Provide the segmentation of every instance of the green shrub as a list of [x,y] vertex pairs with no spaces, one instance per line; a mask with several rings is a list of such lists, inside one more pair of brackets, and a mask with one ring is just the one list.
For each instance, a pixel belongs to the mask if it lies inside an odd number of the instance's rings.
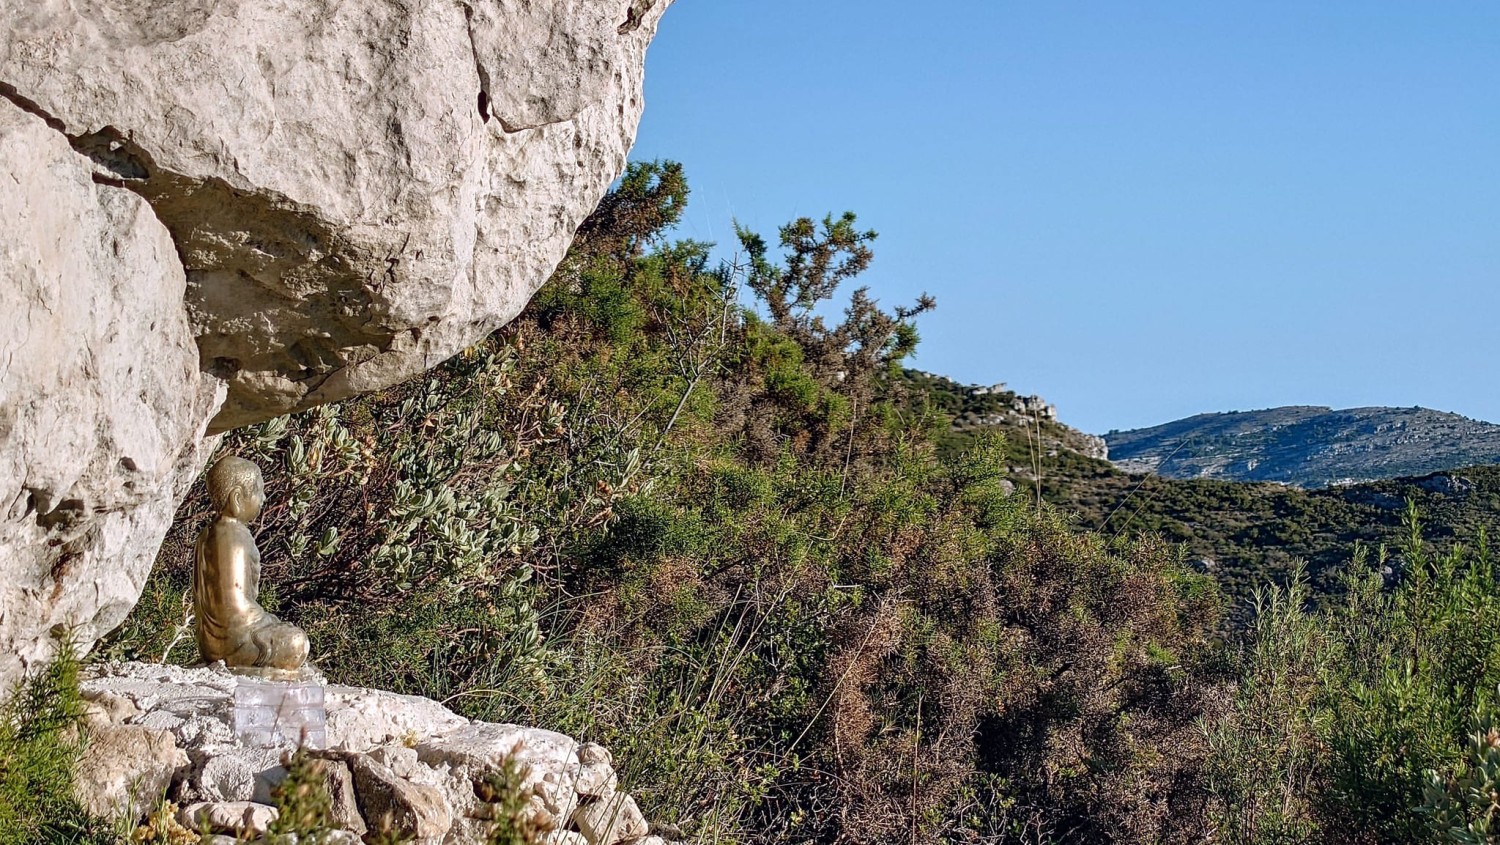
[[[821,306],[869,263],[872,233],[857,230],[854,215],[793,221],[780,231],[779,256],[757,235],[741,230],[742,263],[711,266],[707,245],[665,239],[687,196],[679,167],[636,164],[585,225],[562,266],[521,317],[476,348],[407,385],[231,434],[223,446],[266,466],[268,504],[259,537],[276,610],[309,630],[314,660],[335,680],[433,696],[472,717],[545,726],[612,748],[622,781],[650,817],[705,842],[1049,841],[1190,842],[1204,830],[1206,742],[1195,724],[1216,714],[1219,599],[1210,581],[1182,570],[1177,552],[1161,542],[1109,542],[1006,490],[1013,447],[982,437],[941,455],[931,439],[937,417],[914,402],[900,366],[916,345],[915,320],[933,301],[884,309],[863,289],[852,292],[840,319],[824,319]],[[186,504],[135,616],[108,647],[117,655],[191,657],[170,643],[181,634],[190,543],[208,509],[198,492]]]
[[[1317,610],[1306,610],[1307,589],[1300,579],[1288,592],[1273,591],[1259,609],[1249,650],[1242,659],[1242,681],[1233,719],[1216,730],[1219,770],[1216,791],[1232,841],[1412,842],[1442,841],[1430,819],[1455,820],[1466,813],[1461,804],[1436,804],[1433,784],[1456,784],[1476,776],[1468,733],[1486,707],[1486,693],[1500,683],[1500,585],[1482,537],[1476,553],[1460,546],[1438,555],[1425,542],[1414,504],[1407,512],[1408,533],[1396,555],[1379,554],[1370,566],[1359,551],[1339,602]],[[1387,589],[1385,569],[1398,583]]]
[[1207,788],[1213,799],[1211,815],[1227,844],[1291,845],[1313,841],[1320,822],[1313,802],[1322,783],[1323,755],[1328,716],[1323,710],[1323,673],[1332,658],[1333,645],[1317,618],[1304,611],[1310,597],[1306,579],[1298,571],[1287,586],[1267,585],[1257,593],[1250,630],[1238,656],[1238,684],[1229,717],[1206,726],[1210,752],[1207,768]]
[[1500,730],[1494,705],[1482,699],[1475,707],[1474,731],[1469,735],[1466,758],[1446,777],[1433,770],[1427,771],[1423,805],[1419,811],[1427,817],[1429,829],[1437,841],[1468,845],[1486,845],[1500,840]]
[[14,690],[0,708],[0,845],[34,845],[38,843],[105,843],[116,841],[112,831],[103,822],[88,817],[73,795],[74,767],[81,751],[79,723],[84,705],[78,690],[79,664],[72,646],[64,642],[51,662],[33,673]]
[[298,749],[284,761],[286,776],[272,790],[272,802],[279,814],[268,830],[272,837],[295,837],[298,845],[322,845],[335,828],[332,818],[332,801],[327,782],[326,761],[312,757],[305,749]]
[[476,797],[489,805],[489,816],[492,820],[484,845],[540,845],[551,827],[538,821],[532,810],[530,799],[533,793],[523,788],[526,777],[526,770],[511,758],[506,758],[500,770],[491,774],[475,786]]

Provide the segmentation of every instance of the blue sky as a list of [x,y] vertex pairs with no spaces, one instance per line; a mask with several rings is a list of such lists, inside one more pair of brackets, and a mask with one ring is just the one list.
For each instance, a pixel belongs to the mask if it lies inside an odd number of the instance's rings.
[[645,112],[633,158],[683,161],[693,193],[681,235],[730,244],[732,219],[769,234],[792,217],[852,210],[881,234],[866,282],[887,303],[934,293],[939,308],[920,323],[923,344],[913,365],[967,382],[1002,382],[1058,403],[1062,420],[1092,432],[1145,426],[1200,412],[1293,404],[1426,406],[1500,422],[1500,2],[1315,2],[888,2],[884,0],[676,0],[648,56]]

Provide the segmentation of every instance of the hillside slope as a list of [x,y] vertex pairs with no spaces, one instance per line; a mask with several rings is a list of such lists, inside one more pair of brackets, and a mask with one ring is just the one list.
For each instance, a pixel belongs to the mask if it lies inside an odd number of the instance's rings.
[[962,384],[946,377],[908,368],[902,372],[903,383],[912,395],[950,423],[937,437],[940,447],[951,453],[961,452],[987,431],[1004,434],[1008,445],[1007,453],[1015,464],[1014,473],[1030,481],[1045,467],[1059,463],[1107,466],[1108,448],[1103,438],[1085,433],[1059,421],[1056,407],[1039,396],[1023,396],[1001,384],[986,386]]
[[1153,427],[1105,434],[1111,459],[1127,472],[1152,472],[1171,479],[1202,478],[1245,481],[1268,481],[1308,488],[1429,473],[1466,466],[1500,463],[1500,426],[1454,414],[1422,408],[1373,407],[1335,410],[1325,407],[1291,406],[1257,411],[1203,414]]
[[1043,481],[1045,499],[1076,514],[1081,526],[1114,537],[1148,533],[1172,542],[1195,567],[1214,576],[1226,593],[1242,607],[1255,589],[1269,581],[1282,582],[1299,560],[1306,564],[1316,589],[1337,592],[1341,575],[1353,558],[1357,543],[1371,551],[1371,564],[1386,568],[1390,577],[1399,575],[1401,561],[1378,562],[1380,546],[1394,547],[1407,533],[1407,501],[1416,504],[1425,538],[1444,549],[1459,541],[1470,542],[1488,527],[1500,524],[1500,467],[1480,466],[1459,470],[1315,490],[1304,490],[1277,484],[1132,476],[1119,472],[1082,477],[1057,476]]
[[[1323,408],[1286,408],[1263,412],[1204,415],[1137,432],[1111,433],[1109,455],[1119,463],[1103,460],[1092,439],[1056,420],[1055,410],[1032,397],[960,384],[938,376],[908,370],[905,377],[912,395],[947,422],[937,439],[951,454],[975,447],[989,434],[1004,437],[1010,489],[1030,499],[1038,498],[1071,513],[1079,526],[1115,539],[1149,533],[1174,544],[1187,562],[1216,579],[1243,615],[1254,590],[1270,581],[1282,582],[1299,562],[1305,564],[1318,591],[1336,591],[1358,543],[1371,550],[1371,562],[1396,576],[1401,561],[1378,562],[1380,546],[1394,547],[1406,535],[1407,501],[1417,505],[1426,538],[1444,548],[1500,522],[1500,466],[1463,466],[1484,463],[1489,453],[1473,446],[1496,427],[1437,412],[1395,409],[1331,412]],[[1206,455],[1217,446],[1221,457],[1236,438],[1248,445],[1259,437],[1262,448],[1292,427],[1309,443],[1319,430],[1347,438],[1317,453],[1326,462],[1372,455],[1390,469],[1421,467],[1418,444],[1436,442],[1443,422],[1459,428],[1440,453],[1456,463],[1428,457],[1444,469],[1318,489],[1305,489],[1285,483],[1217,477],[1177,477],[1126,472],[1116,451],[1136,456],[1148,446],[1186,437]],[[1351,424],[1336,430],[1328,420],[1341,414],[1366,417],[1375,444],[1350,443],[1357,429]],[[1010,406],[1030,401],[1042,410],[1032,414],[1015,412]],[[1467,440],[1455,420],[1471,424],[1481,436]],[[1183,448],[1173,459],[1172,467],[1193,448]],[[1213,429],[1213,437],[1194,434]]]

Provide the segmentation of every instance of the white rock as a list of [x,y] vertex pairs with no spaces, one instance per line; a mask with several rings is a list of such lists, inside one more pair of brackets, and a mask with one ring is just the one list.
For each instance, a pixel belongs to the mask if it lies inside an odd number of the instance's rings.
[[166,792],[176,774],[190,764],[187,754],[177,746],[171,733],[141,726],[92,721],[86,725],[84,749],[75,770],[74,793],[85,809],[94,816],[112,819],[118,817],[133,821],[153,810]]
[[331,804],[331,819],[339,828],[362,835],[368,831],[360,812],[354,786],[352,771],[348,763],[342,760],[324,759],[326,785],[329,792]]
[[242,802],[251,800],[255,793],[256,774],[250,762],[238,755],[226,755],[206,758],[192,778],[198,794],[210,801],[225,802]]
[[453,812],[441,790],[401,778],[388,768],[365,755],[355,755],[352,766],[356,792],[368,826],[373,831],[383,832],[389,830],[405,837],[425,840],[443,837],[452,828]]
[[592,742],[587,742],[578,747],[577,754],[581,763],[585,765],[602,764],[612,767],[613,761],[611,752],[603,746]]
[[617,778],[612,766],[604,762],[583,763],[576,784],[576,792],[581,795],[588,796],[602,797],[615,793],[617,786]]
[[529,788],[545,779],[549,773],[555,776],[549,783],[570,789],[574,789],[580,766],[576,750],[579,744],[568,736],[549,730],[506,724],[475,722],[461,728],[420,740],[416,746],[420,759],[429,766],[444,764],[476,771],[498,771],[508,757],[525,769],[527,776],[521,788]]
[[623,793],[617,793],[609,797],[580,806],[573,815],[573,822],[590,845],[609,845],[647,835],[649,826],[632,797]]
[[[579,807],[579,778],[596,778],[612,759],[603,747],[579,744],[566,735],[541,729],[466,720],[431,699],[344,687],[326,689],[329,726],[347,747],[315,753],[352,782],[354,795],[349,795],[348,784],[333,784],[343,826],[357,828],[360,815],[370,831],[379,831],[380,817],[389,809],[394,823],[428,843],[463,845],[484,841],[491,815],[475,794],[475,784],[513,759],[524,766],[528,777],[519,787],[530,791],[534,808],[563,826],[572,820],[594,844],[645,835],[647,828],[634,801],[615,792]],[[130,663],[96,666],[80,685],[86,698],[132,714],[124,726],[101,718],[92,724],[148,730],[141,723],[174,723],[171,734],[194,764],[178,769],[170,793],[217,805],[240,801],[268,804],[272,788],[285,776],[284,748],[250,748],[236,743],[229,728],[236,677],[220,670]]]
[[0,78],[94,156],[101,177],[119,180],[148,199],[177,240],[193,286],[189,299],[206,365],[231,381],[230,399],[214,424],[222,429],[382,386],[428,368],[514,316],[563,255],[575,229],[623,167],[640,113],[643,56],[667,1],[577,0],[567,3],[423,0],[404,3],[283,0],[166,6],[109,0],[89,6],[32,0],[0,0],[8,31],[0,45]]
[[379,746],[394,743],[415,742],[417,738],[448,732],[469,725],[469,721],[430,699],[361,688],[329,686],[326,691],[325,705],[328,713],[327,734],[329,748],[342,751],[367,752]]
[[89,703],[90,713],[98,712],[108,722],[117,724],[122,723],[140,714],[139,708],[129,699],[123,696],[107,692],[101,692],[90,698],[86,699]]
[[589,841],[581,834],[575,831],[554,830],[547,833],[541,841],[546,845],[590,845]]
[[235,0],[144,3],[137,0],[0,0],[0,302],[0,596],[0,689],[51,652],[47,631],[64,623],[85,647],[119,623],[134,603],[178,501],[205,458],[204,430],[219,431],[390,385],[435,365],[512,319],[560,261],[578,225],[622,169],[639,119],[645,49],[669,0],[572,0],[566,4],[507,0]]
[[206,825],[212,832],[236,834],[246,833],[258,835],[264,834],[280,814],[275,807],[249,802],[204,802],[187,805],[179,810],[179,822],[190,830],[197,831]]
[[547,772],[537,786],[537,799],[552,817],[561,822],[566,822],[577,808],[579,801],[579,794],[568,779],[556,772]]
[[27,666],[51,657],[53,626],[66,626],[85,647],[121,622],[137,599],[178,500],[199,469],[203,452],[202,433],[223,392],[200,373],[188,318],[182,307],[185,284],[172,239],[146,203],[132,192],[93,183],[90,163],[41,120],[0,97],[0,287],[0,639],[0,690],[9,691]]
[[385,745],[372,749],[369,753],[370,758],[392,770],[397,776],[409,779],[415,777],[421,764],[415,749],[404,745]]

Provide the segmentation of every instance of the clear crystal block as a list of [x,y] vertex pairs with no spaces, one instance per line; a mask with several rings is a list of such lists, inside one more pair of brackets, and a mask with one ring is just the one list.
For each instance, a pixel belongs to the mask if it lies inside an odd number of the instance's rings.
[[282,682],[240,677],[234,692],[233,724],[236,737],[245,745],[257,747],[303,747],[319,749],[326,747],[326,727],[327,721],[323,685],[311,682]]

